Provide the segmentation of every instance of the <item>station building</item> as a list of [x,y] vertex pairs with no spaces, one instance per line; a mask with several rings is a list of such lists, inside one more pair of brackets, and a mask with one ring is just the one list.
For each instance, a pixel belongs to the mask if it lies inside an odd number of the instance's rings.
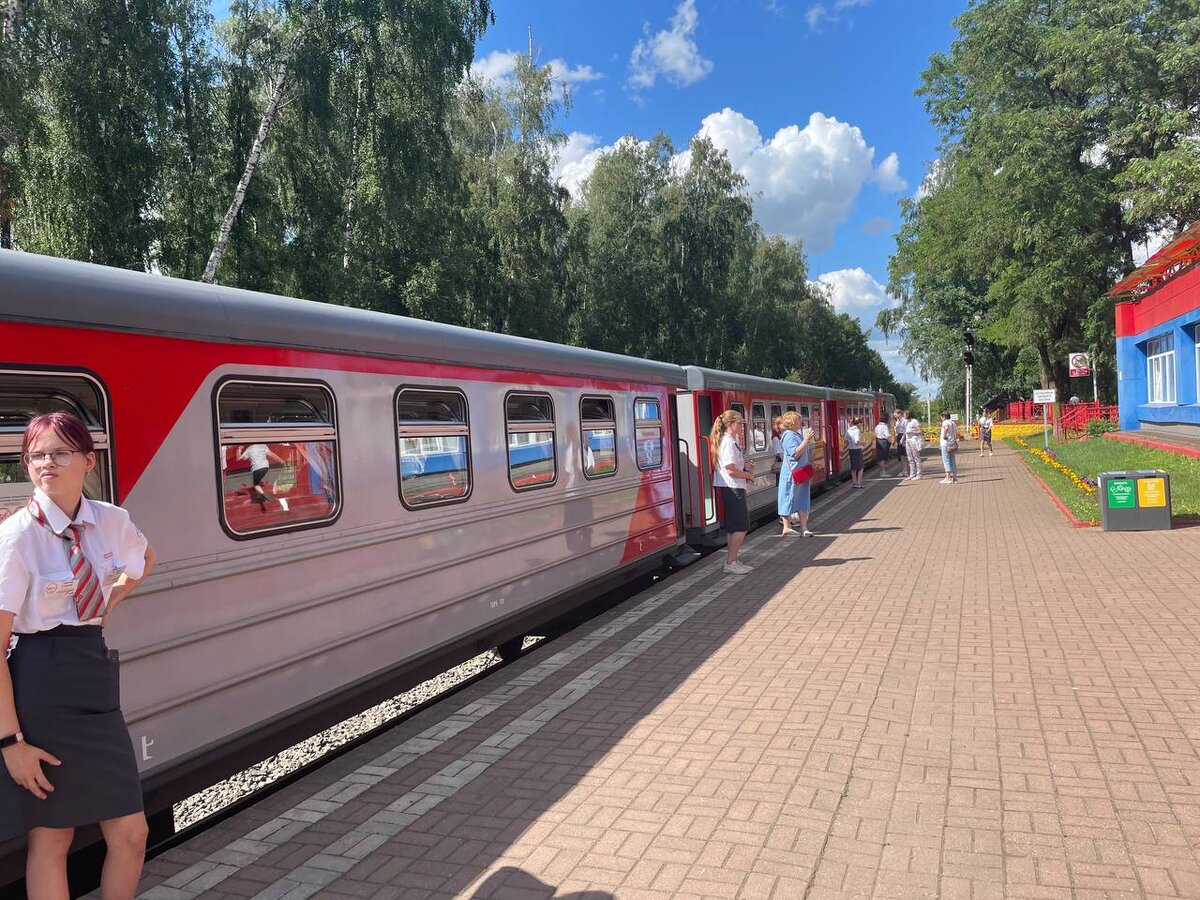
[[1194,224],[1109,291],[1118,301],[1115,308],[1116,354],[1120,427],[1124,430],[1138,430],[1145,426],[1180,426],[1200,428],[1200,223]]

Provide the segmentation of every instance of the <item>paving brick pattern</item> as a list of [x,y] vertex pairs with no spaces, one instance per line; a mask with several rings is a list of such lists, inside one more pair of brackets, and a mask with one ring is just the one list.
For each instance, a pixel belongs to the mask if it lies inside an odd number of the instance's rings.
[[1122,535],[1070,528],[1007,448],[988,459],[960,453],[964,484],[868,482],[864,492],[841,488],[817,507],[817,539],[780,539],[771,527],[752,535],[742,558],[757,568],[748,578],[722,576],[716,555],[428,711],[147,865],[144,898],[462,897],[594,900],[652,898],[1029,898],[1200,898],[1200,529]]

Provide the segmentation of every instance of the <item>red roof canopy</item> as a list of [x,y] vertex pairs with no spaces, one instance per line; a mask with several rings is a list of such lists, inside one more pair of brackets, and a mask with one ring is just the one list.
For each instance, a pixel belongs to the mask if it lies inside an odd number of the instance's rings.
[[1193,262],[1200,260],[1200,221],[1197,221],[1153,255],[1143,264],[1111,288],[1107,295],[1120,299],[1138,299],[1165,283]]

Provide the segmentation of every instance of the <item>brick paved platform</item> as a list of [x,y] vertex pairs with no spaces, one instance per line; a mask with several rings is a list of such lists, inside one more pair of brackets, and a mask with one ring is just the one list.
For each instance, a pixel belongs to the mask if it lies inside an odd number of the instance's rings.
[[964,484],[875,482],[859,493],[840,487],[817,512],[817,539],[780,539],[770,527],[751,535],[743,558],[757,569],[745,579],[721,574],[716,555],[410,721],[147,865],[143,897],[327,897],[664,898],[1031,898],[1200,897],[1200,587],[1200,530],[1114,534],[1070,528],[1010,450],[990,458],[961,453]]

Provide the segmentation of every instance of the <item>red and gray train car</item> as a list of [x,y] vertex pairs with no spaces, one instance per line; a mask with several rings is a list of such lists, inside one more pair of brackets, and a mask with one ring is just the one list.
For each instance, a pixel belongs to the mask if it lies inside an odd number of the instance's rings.
[[[507,645],[612,588],[687,556],[686,538],[707,538],[717,527],[705,437],[715,413],[741,407],[748,423],[749,457],[762,459],[751,511],[769,515],[775,502],[769,460],[770,418],[794,407],[822,434],[815,455],[828,481],[845,474],[844,419],[850,414],[882,415],[885,397],[660,363],[394,316],[5,251],[0,265],[0,519],[22,506],[30,492],[17,456],[25,423],[39,412],[68,408],[83,417],[93,434],[100,458],[88,495],[126,506],[159,553],[156,571],[109,625],[123,660],[123,701],[151,813],[351,713],[490,647]],[[273,464],[262,494],[254,490],[247,449],[265,445]]]

